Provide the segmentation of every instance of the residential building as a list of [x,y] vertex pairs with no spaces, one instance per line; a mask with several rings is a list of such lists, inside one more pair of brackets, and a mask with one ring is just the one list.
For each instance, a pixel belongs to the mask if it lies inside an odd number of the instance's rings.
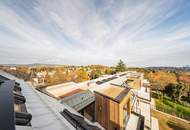
[[[12,111],[12,126],[14,125],[17,130],[42,130],[63,129],[72,130],[76,129],[89,130],[141,130],[145,129],[150,130],[151,128],[151,122],[150,93],[149,82],[145,80],[142,73],[132,72],[127,72],[119,73],[115,75],[108,75],[92,80],[79,83],[70,82],[62,84],[55,85],[42,88],[35,88],[31,83],[27,83],[7,73],[0,71],[0,96],[4,98],[3,92],[1,91],[4,85],[8,88],[12,86],[20,86],[20,91],[15,91],[24,97],[22,102],[16,103],[13,101],[11,101],[14,106],[12,109],[7,109],[4,113]],[[27,116],[26,125],[22,125],[13,122],[18,119],[14,116],[14,112],[24,112],[32,116]],[[138,83],[138,87],[130,86],[124,82],[131,78],[140,80],[140,84]],[[2,115],[2,110],[0,107],[0,120],[2,120],[6,114]],[[0,100],[0,104],[7,105],[3,100]],[[9,90],[9,94],[16,92]],[[5,121],[5,126],[8,125],[8,119],[6,123]],[[5,84],[5,82],[13,82],[12,83]],[[24,103],[25,109],[21,107]],[[6,97],[7,100],[12,97]],[[15,130],[13,126],[11,130]],[[1,124],[0,129],[2,129]]]

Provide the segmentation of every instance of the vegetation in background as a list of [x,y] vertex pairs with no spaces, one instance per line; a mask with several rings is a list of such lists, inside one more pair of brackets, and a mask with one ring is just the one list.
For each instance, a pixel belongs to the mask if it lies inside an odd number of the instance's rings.
[[171,83],[166,86],[163,92],[163,93],[172,99],[172,100],[180,102],[182,101],[182,96],[189,98],[190,98],[189,92],[190,88],[190,85],[189,85],[186,83],[181,82],[176,84]]
[[11,74],[17,77],[26,81],[29,80],[30,76],[30,69],[26,66],[20,66],[16,68],[18,69],[14,70],[10,70],[9,67],[7,67],[1,66],[0,69],[2,69],[2,70]]
[[189,123],[178,119],[172,116],[164,114],[154,110],[151,111],[152,116],[158,119],[159,121],[159,130],[188,130],[190,129],[190,125]]
[[149,71],[145,72],[145,78],[147,78],[151,83],[152,89],[164,90],[162,89],[166,88],[164,87],[171,83],[176,84],[177,82],[177,78],[175,73],[164,71]]
[[118,72],[122,72],[126,71],[126,66],[124,62],[120,59],[115,69],[117,73]]
[[90,79],[90,78],[88,74],[85,70],[81,69],[75,70],[65,70],[62,68],[63,69],[59,69],[61,68],[57,69],[53,75],[47,74],[45,78],[45,85],[50,85],[63,83],[68,82],[80,82],[85,81]]
[[83,70],[77,70],[76,72],[76,76],[74,80],[76,82],[81,82],[85,81],[90,80],[90,78],[87,72]]
[[153,95],[152,93],[153,98],[155,98],[156,108],[158,110],[168,113],[172,115],[177,116],[181,118],[183,118],[187,120],[190,120],[190,105],[188,100],[184,100],[187,99],[189,99],[190,85],[186,83],[182,82],[178,82],[180,83],[174,83],[176,84],[170,83],[166,86],[165,86],[164,90],[160,91],[153,91]]
[[[175,72],[175,68],[172,68],[172,70],[162,69],[145,69],[139,68],[135,70],[137,70],[141,72],[144,72],[145,76],[145,78],[149,80],[151,84],[151,87],[153,92],[152,96],[157,99],[156,100],[156,109],[175,116],[186,119],[186,120],[190,120],[190,72],[188,71],[182,71],[182,69],[178,69],[181,70],[179,72],[177,68]],[[165,126],[166,124],[168,130],[170,124],[173,128],[178,122],[173,123],[173,126],[171,122],[165,122]],[[155,92],[158,96],[154,96]],[[183,126],[181,129],[183,130]]]
[[90,74],[90,78],[93,79],[99,78],[102,74],[101,72],[96,70],[92,70],[92,72]]
[[25,80],[35,82],[36,84],[37,80],[41,83],[38,83],[39,86],[44,86],[58,84],[68,82],[82,82],[87,80],[99,78],[101,76],[107,74],[114,74],[115,72],[115,68],[102,65],[98,65],[78,66],[69,66],[47,65],[37,65],[30,67],[32,66],[19,66],[21,65],[14,67],[16,68],[15,70],[11,69],[11,66],[0,66],[0,69],[12,74],[17,77]]
[[173,102],[170,98],[164,97],[160,98],[155,99],[156,107],[156,109],[172,115],[188,120],[190,120],[190,109],[189,105],[183,104],[184,103]]

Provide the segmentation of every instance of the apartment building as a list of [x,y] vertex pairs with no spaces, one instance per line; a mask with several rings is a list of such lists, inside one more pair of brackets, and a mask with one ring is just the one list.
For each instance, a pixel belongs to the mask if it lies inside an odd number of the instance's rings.
[[[0,71],[1,78],[1,83],[8,81],[14,80],[18,87],[18,83],[21,89],[22,89],[21,93],[25,98],[25,103],[26,112],[31,115],[32,118],[29,118],[27,125],[20,125],[15,123],[16,129],[21,130],[37,130],[66,129],[70,130],[74,129],[91,130],[136,130],[151,129],[151,114],[149,104],[150,106],[150,88],[144,89],[149,85],[148,81],[144,80],[143,75],[139,73],[135,72],[127,72],[121,73],[114,75],[108,75],[92,80],[80,83],[71,82],[57,85],[49,86],[40,89],[34,87],[30,84],[18,79],[11,75],[4,72]],[[141,79],[141,86],[137,88],[135,87],[130,87],[124,82],[130,78],[135,78]],[[14,111],[18,111],[21,107],[14,105]],[[1,86],[0,88],[0,94],[2,97]],[[13,116],[14,120],[18,118]],[[138,77],[133,75],[141,75]],[[4,102],[0,102],[1,105]],[[17,103],[12,102],[13,104]],[[144,86],[146,83],[146,87]],[[0,114],[2,114],[0,110]]]

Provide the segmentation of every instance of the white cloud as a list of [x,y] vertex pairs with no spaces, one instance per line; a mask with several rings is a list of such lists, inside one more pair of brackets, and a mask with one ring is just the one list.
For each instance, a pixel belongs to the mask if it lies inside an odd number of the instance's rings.
[[[3,56],[0,63],[10,63],[14,61],[22,63],[40,62],[47,63],[74,64],[102,64],[112,65],[120,58],[124,59],[130,65],[156,65],[153,63],[158,63],[157,60],[162,61],[161,65],[176,65],[177,63],[169,61],[171,59],[164,60],[165,57],[174,55],[178,59],[182,54],[185,58],[190,49],[190,45],[183,39],[190,37],[190,25],[188,21],[183,21],[171,23],[167,20],[178,17],[179,13],[184,5],[183,1],[175,1],[171,0],[167,1],[163,0],[157,1],[126,1],[108,0],[97,2],[98,1],[78,0],[55,0],[57,1],[46,0],[30,1],[33,3],[18,0],[15,4],[11,1],[0,2],[0,28],[4,29],[0,33],[1,42],[0,45],[0,56]],[[190,64],[190,60],[185,60],[180,64]]]

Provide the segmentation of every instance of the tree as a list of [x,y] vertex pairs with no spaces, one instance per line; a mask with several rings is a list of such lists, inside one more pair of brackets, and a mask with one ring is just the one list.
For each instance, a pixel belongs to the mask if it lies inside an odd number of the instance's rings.
[[126,66],[124,62],[120,59],[116,67],[116,72],[122,72],[126,71]]
[[77,76],[76,77],[75,82],[81,82],[89,80],[90,78],[87,73],[86,71],[81,70],[77,70],[76,73]]
[[188,85],[182,82],[180,82],[177,86],[177,93],[178,99],[177,99],[180,103],[182,96],[183,96],[187,95],[188,87]]
[[102,75],[100,71],[96,70],[92,70],[91,74],[90,72],[90,77],[91,79],[95,79],[100,77]]
[[187,96],[190,100],[190,85],[188,85]]
[[154,72],[149,72],[145,73],[145,76],[151,83],[152,88],[155,89],[164,90],[165,86],[169,85],[170,83],[175,84],[179,83],[177,81],[176,75],[173,73],[168,73],[164,71],[156,71],[153,73]]
[[174,95],[174,89],[176,85],[176,84],[171,83],[169,84],[165,87],[165,88],[163,92],[165,93],[163,94],[165,94],[173,99],[174,98],[173,93]]
[[110,68],[106,68],[105,70],[105,74],[112,74],[113,72],[114,71]]
[[164,93],[170,97],[171,97],[171,99],[176,101],[181,102],[181,100],[182,96],[183,96],[187,95],[188,91],[188,87],[187,84],[181,82],[177,84],[171,84],[173,83],[168,84],[165,88]]

